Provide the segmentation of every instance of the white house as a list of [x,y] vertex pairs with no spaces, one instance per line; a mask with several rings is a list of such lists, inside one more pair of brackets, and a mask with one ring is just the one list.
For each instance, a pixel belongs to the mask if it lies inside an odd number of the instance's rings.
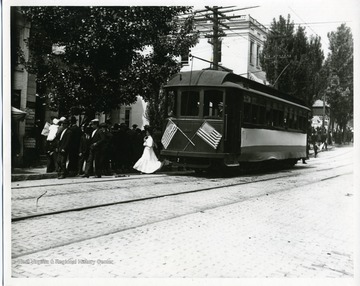
[[[265,73],[260,66],[259,56],[262,50],[267,37],[268,29],[249,15],[240,15],[237,19],[221,22],[229,28],[221,26],[222,30],[227,35],[219,38],[220,52],[220,60],[219,65],[223,66],[231,70],[236,74],[243,76],[262,83],[266,83]],[[207,32],[211,30],[213,25],[213,21],[209,20],[196,23],[196,28],[200,33],[199,43],[189,51],[191,56],[187,59],[186,56],[181,59],[183,64],[182,71],[198,70],[202,69],[211,68],[212,66],[209,62],[213,62],[213,46]]]
[[[137,96],[137,100],[134,104],[128,105],[123,105],[119,108],[121,109],[113,109],[110,115],[111,121],[113,124],[116,123],[124,123],[128,126],[130,127],[134,124],[138,125],[138,128],[143,129],[144,126],[149,124],[149,122],[147,118],[146,117],[146,107],[147,103],[143,100],[141,96]],[[100,118],[100,121],[105,121],[105,116],[103,115],[104,118]]]

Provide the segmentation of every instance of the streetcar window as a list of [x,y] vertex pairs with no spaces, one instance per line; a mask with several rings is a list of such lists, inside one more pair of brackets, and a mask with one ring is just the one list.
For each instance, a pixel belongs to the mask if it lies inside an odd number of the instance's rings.
[[174,116],[176,116],[175,111],[176,113],[176,100],[175,93],[172,89],[171,91],[168,91],[167,96],[167,114],[169,117]]
[[296,128],[294,120],[294,110],[295,109],[291,108],[289,114],[289,128],[294,129]]
[[282,109],[280,110],[279,111],[279,127],[284,127],[284,121],[285,123],[284,116],[284,110]]
[[273,118],[274,126],[277,127],[284,127],[284,112],[283,107],[282,105],[278,103],[274,103]]
[[272,110],[271,103],[272,102],[268,101],[266,103],[266,125],[271,126],[273,126],[272,114]]
[[285,106],[284,111],[284,122],[283,126],[286,128],[288,128],[290,123],[289,118],[289,112],[288,107]]
[[252,112],[251,123],[256,124],[258,119],[259,106],[255,104],[252,104],[251,109],[252,107]]
[[266,123],[266,107],[262,105],[260,105],[259,108],[259,116],[258,121],[259,119],[258,123],[262,125],[265,125]]
[[243,120],[245,123],[251,123],[251,104],[246,102],[244,102],[244,108],[243,117],[244,115]]
[[199,111],[200,93],[197,91],[183,91],[181,94],[181,107],[180,114],[183,116],[197,116],[199,115]]
[[278,104],[274,102],[273,104],[272,121],[272,126],[277,127],[279,126],[279,116],[280,118]]
[[203,113],[204,117],[215,117],[219,118],[222,117],[223,111],[223,95],[222,91],[216,90],[205,90],[204,93],[204,108]]
[[273,125],[274,127],[278,127],[279,125],[279,119],[280,115],[279,114],[279,110],[275,109],[273,111]]
[[289,117],[288,115],[289,121],[288,126],[290,129],[294,129],[293,113],[293,109],[291,107],[289,110]]
[[305,112],[301,112],[299,116],[299,129],[305,132],[307,131],[307,113]]
[[257,124],[261,125],[265,125],[266,123],[265,117],[266,115],[266,104],[265,100],[261,97],[257,98],[258,109]]
[[295,129],[299,129],[298,113],[297,110],[294,110],[293,119],[293,128]]
[[243,121],[246,123],[251,123],[252,116],[251,109],[251,97],[247,95],[244,95],[243,112]]

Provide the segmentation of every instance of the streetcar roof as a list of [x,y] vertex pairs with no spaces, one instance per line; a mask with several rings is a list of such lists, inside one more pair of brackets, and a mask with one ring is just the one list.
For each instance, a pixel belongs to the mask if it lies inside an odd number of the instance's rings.
[[196,70],[198,71],[182,72],[178,73],[170,79],[165,87],[176,86],[221,86],[223,82],[225,77],[230,73],[221,71],[213,70]]
[[214,70],[198,70],[194,71],[181,72],[174,75],[168,82],[164,88],[197,86],[217,87],[230,87],[245,90],[292,104],[299,106],[308,110],[311,110],[307,107],[306,107],[303,101],[299,99],[281,92],[273,88],[251,80],[233,73],[229,72]]

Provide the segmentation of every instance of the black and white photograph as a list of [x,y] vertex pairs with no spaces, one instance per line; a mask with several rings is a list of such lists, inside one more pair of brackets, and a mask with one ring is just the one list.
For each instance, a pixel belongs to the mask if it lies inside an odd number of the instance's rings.
[[353,0],[323,0],[163,1],[8,1],[2,3],[2,30],[3,102],[2,106],[3,230],[3,285],[185,285],[359,285],[359,158],[357,124],[359,90],[357,76],[360,2]]

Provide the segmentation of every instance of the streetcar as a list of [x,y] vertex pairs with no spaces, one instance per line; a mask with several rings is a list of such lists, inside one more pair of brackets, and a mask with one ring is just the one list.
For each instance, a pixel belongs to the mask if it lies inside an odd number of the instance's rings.
[[287,166],[293,166],[299,160],[307,157],[307,133],[308,117],[310,110],[301,100],[280,92],[273,88],[248,79],[230,72],[214,70],[198,70],[178,73],[171,78],[164,87],[165,93],[165,103],[167,107],[166,124],[161,140],[162,145],[161,156],[176,165],[199,170],[238,167],[267,162],[282,163]]

